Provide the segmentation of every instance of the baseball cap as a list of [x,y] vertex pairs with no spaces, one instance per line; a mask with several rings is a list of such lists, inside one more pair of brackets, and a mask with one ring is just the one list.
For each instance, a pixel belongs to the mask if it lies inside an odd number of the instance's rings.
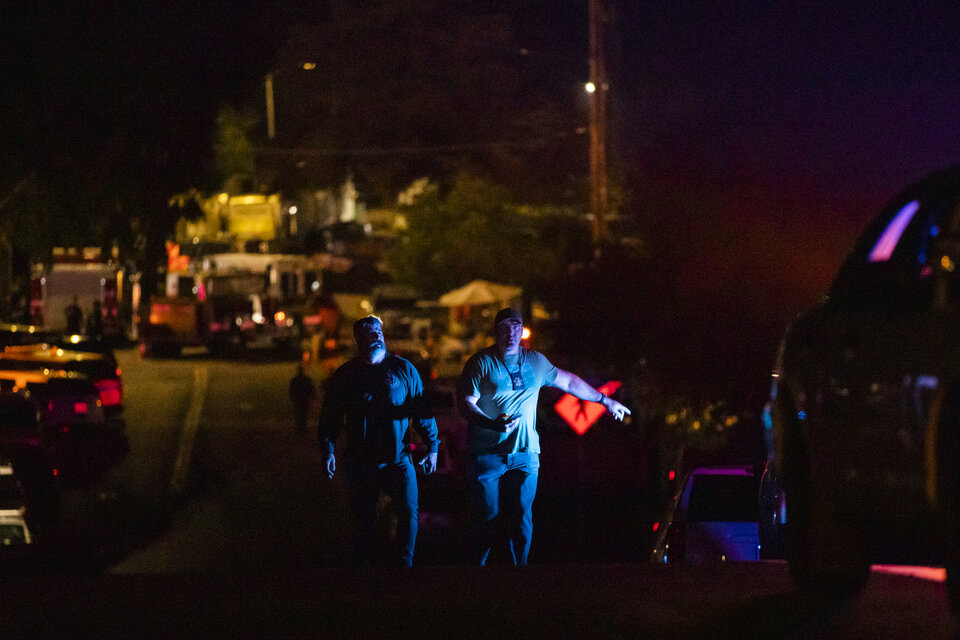
[[508,307],[501,310],[496,314],[494,322],[494,328],[498,327],[500,323],[506,320],[513,320],[523,325],[522,314],[516,309]]

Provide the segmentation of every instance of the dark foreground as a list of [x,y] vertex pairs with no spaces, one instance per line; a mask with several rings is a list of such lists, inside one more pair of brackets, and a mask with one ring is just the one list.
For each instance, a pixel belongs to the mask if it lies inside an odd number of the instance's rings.
[[784,565],[759,563],[702,568],[631,565],[574,565],[478,568],[461,566],[357,571],[342,569],[236,575],[146,575],[74,577],[30,575],[6,576],[0,583],[0,616],[3,638],[145,637],[150,638],[517,638],[922,638],[926,640],[957,637],[957,626],[948,611],[943,584],[902,576],[873,573],[865,591],[848,601],[800,593],[791,584]]

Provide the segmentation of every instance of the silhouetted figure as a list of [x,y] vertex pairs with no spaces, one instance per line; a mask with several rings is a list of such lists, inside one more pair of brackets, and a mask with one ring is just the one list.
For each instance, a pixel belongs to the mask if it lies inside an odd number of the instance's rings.
[[94,299],[91,310],[87,317],[86,328],[86,335],[94,337],[98,337],[102,336],[103,330],[103,319],[102,306],[100,300]]
[[370,566],[373,554],[380,492],[386,490],[397,513],[396,545],[400,563],[404,566],[412,565],[418,526],[418,487],[414,467],[404,443],[411,423],[430,451],[422,463],[426,475],[436,470],[439,441],[437,425],[424,395],[422,378],[410,361],[386,351],[381,320],[374,315],[357,320],[353,329],[358,355],[342,365],[332,374],[327,385],[319,420],[318,439],[326,454],[327,477],[333,478],[336,468],[335,445],[342,429],[347,433],[343,467],[353,517],[352,560],[359,566]]
[[66,322],[66,332],[69,334],[80,334],[82,330],[82,318],[83,314],[78,302],[77,296],[74,296],[71,304],[67,306],[65,310]]
[[298,366],[296,375],[289,382],[289,396],[293,407],[297,434],[302,435],[307,432],[309,411],[312,402],[315,396],[315,386],[313,381],[305,372],[303,364]]

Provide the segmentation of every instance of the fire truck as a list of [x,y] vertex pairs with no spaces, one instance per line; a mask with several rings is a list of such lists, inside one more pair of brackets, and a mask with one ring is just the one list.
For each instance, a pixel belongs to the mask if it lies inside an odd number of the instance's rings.
[[[53,260],[49,268],[39,265],[35,266],[31,283],[31,323],[50,331],[64,332],[67,328],[67,308],[75,301],[80,308],[87,326],[96,326],[97,332],[106,337],[119,337],[122,331],[119,313],[119,308],[122,291],[123,271],[114,259],[103,261],[99,247],[88,247],[81,249],[55,247],[53,251]],[[91,314],[96,311],[100,314],[99,321],[91,323]]]
[[141,352],[145,355],[179,355],[184,347],[203,346],[213,353],[225,353],[251,349],[291,349],[299,347],[303,328],[303,311],[308,295],[320,289],[320,272],[308,258],[300,255],[256,253],[221,253],[207,255],[194,263],[181,262],[176,269],[168,269],[164,294],[150,297],[147,311],[140,322]]

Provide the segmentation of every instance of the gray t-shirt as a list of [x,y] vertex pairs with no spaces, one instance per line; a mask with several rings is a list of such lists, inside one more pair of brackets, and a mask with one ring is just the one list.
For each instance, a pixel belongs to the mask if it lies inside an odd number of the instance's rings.
[[[512,364],[509,368],[498,355],[496,347],[492,346],[477,352],[466,363],[459,379],[459,392],[461,397],[472,396],[479,398],[477,405],[485,415],[495,418],[501,414],[520,414],[518,427],[508,434],[489,428],[489,422],[471,413],[467,415],[468,423],[468,451],[472,454],[508,454],[521,452],[540,453],[539,437],[536,428],[537,403],[541,387],[553,385],[559,370],[541,353],[521,348],[517,364]],[[512,380],[519,373],[517,384]]]

